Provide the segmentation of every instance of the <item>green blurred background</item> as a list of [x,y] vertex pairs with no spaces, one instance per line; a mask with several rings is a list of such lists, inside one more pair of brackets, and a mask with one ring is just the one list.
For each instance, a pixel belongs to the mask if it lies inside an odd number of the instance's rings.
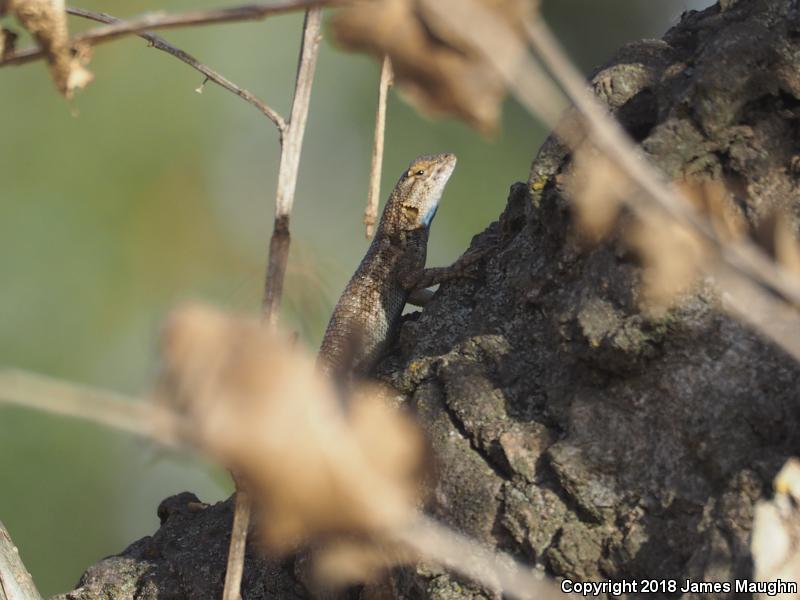
[[[185,299],[203,299],[242,313],[258,312],[272,214],[278,154],[276,131],[254,108],[209,83],[201,95],[194,91],[203,79],[193,70],[135,37],[98,47],[90,66],[97,79],[70,104],[55,93],[43,63],[0,70],[0,363],[133,394],[145,392],[156,368],[155,345],[159,324],[172,306]],[[113,431],[0,405],[0,519],[7,525],[44,595],[71,588],[87,565],[154,531],[158,501],[169,495],[189,489],[209,503],[225,498],[233,489],[224,472]],[[319,62],[298,185],[283,321],[315,349],[333,303],[366,248],[361,220],[369,169],[378,67],[371,59],[339,51],[325,40]],[[429,264],[448,264],[463,251],[470,239],[501,213],[510,183],[524,179],[545,131],[513,101],[506,102],[501,132],[489,141],[454,120],[430,121],[391,95],[383,189],[387,192],[409,160],[421,152],[454,151],[461,159],[433,228]],[[293,14],[256,23],[231,24],[163,33],[164,37],[288,114],[302,16]],[[685,10],[709,5],[711,0],[544,0],[544,14],[585,72],[608,59],[619,45],[639,38],[660,36]],[[199,4],[185,0],[129,3],[123,8],[95,0],[84,7],[128,16],[153,9],[187,10]],[[71,18],[74,32],[88,25]]]

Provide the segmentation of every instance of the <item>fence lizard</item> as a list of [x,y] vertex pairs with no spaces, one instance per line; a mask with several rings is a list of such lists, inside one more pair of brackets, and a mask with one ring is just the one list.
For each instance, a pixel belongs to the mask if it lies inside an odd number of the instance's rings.
[[445,187],[458,161],[454,154],[422,155],[412,161],[395,186],[384,209],[375,237],[361,263],[347,285],[335,308],[324,335],[317,362],[324,371],[336,378],[368,373],[382,353],[395,330],[404,307],[412,292],[465,275],[464,268],[478,259],[483,253],[468,253],[449,267],[425,269],[429,230]]

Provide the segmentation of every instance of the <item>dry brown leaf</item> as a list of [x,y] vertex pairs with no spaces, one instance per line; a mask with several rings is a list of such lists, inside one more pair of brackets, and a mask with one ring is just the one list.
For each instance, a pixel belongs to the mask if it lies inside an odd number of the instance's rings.
[[573,171],[567,181],[568,191],[575,207],[578,226],[583,233],[593,241],[598,241],[607,235],[617,220],[622,202],[634,190],[631,182],[617,166],[608,158],[594,149],[590,144],[584,144],[576,151]]
[[678,184],[678,188],[692,204],[696,210],[707,217],[717,236],[724,241],[737,241],[745,238],[748,231],[748,225],[745,217],[741,209],[733,200],[723,182],[716,180],[694,181],[684,180]]
[[[381,61],[384,54],[391,58],[398,88],[412,104],[423,110],[435,114],[452,114],[462,118],[483,132],[490,132],[496,129],[505,88],[501,77],[470,43],[425,9],[425,2],[421,0],[363,0],[340,10],[331,21],[334,37],[341,45],[352,50],[371,53]],[[521,25],[534,14],[534,4],[528,0],[481,0],[487,7],[510,22],[521,33]]]
[[656,215],[651,215],[641,219],[633,226],[629,240],[642,256],[645,268],[642,278],[644,307],[652,312],[658,312],[671,305],[677,296],[689,290],[708,256],[707,250],[700,239],[691,231],[676,223],[668,221]]
[[792,216],[783,210],[776,210],[761,221],[754,236],[767,253],[771,254],[781,266],[795,273],[800,273],[800,248],[792,227]]
[[66,21],[66,14],[62,4],[54,0],[7,0],[6,5],[7,10],[13,13],[22,25],[37,41],[47,55],[50,72],[56,87],[63,96],[70,98],[74,90],[85,87],[92,79],[92,74],[86,70],[80,57],[73,57],[69,42]]
[[258,322],[232,318],[206,307],[190,306],[176,312],[166,327],[162,349],[164,372],[155,398],[179,411],[184,417],[178,434],[222,462],[247,480],[263,512],[262,525],[265,541],[278,551],[288,551],[305,539],[340,533],[380,537],[380,532],[412,518],[420,488],[416,478],[422,458],[421,436],[414,424],[371,392],[354,395],[347,415],[332,384],[317,371],[313,359],[281,338],[269,334]]
[[342,538],[318,550],[315,560],[315,574],[318,579],[336,587],[341,587],[358,582],[376,582],[380,574],[393,567],[404,564],[411,564],[420,558],[417,554],[397,544],[376,544],[369,541]]
[[[643,257],[645,268],[643,276],[643,303],[650,312],[658,312],[672,304],[677,296],[688,291],[710,259],[710,252],[699,236],[690,229],[653,213],[640,214],[638,222],[633,228],[629,239]],[[716,180],[692,181],[677,182],[677,187],[700,215],[708,220],[717,237],[724,242],[735,242],[746,238],[748,225],[744,215],[722,182]]]
[[778,263],[785,268],[795,273],[800,274],[800,247],[792,229],[788,218],[783,218],[776,221],[775,242],[775,253]]

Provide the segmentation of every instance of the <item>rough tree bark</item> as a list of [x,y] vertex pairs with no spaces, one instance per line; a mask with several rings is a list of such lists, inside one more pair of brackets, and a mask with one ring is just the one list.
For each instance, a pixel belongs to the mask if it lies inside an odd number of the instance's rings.
[[[481,281],[446,284],[425,311],[406,320],[397,344],[380,368],[380,376],[406,395],[430,434],[439,460],[439,479],[430,510],[439,518],[552,574],[583,580],[636,578],[720,581],[752,575],[748,543],[754,500],[769,493],[771,480],[786,458],[800,450],[800,368],[774,347],[720,312],[712,286],[706,285],[663,318],[653,319],[639,312],[637,286],[641,273],[635,258],[616,240],[588,248],[574,233],[560,175],[570,166],[570,156],[555,139],[549,139],[535,158],[528,183],[513,185],[506,210],[475,243],[494,243],[495,249]],[[725,180],[750,223],[755,226],[775,207],[786,207],[796,220],[800,215],[798,181],[800,106],[800,13],[797,0],[725,0],[703,12],[690,12],[662,39],[629,44],[591,79],[597,95],[611,108],[644,150],[670,177],[698,176]],[[167,498],[157,511],[163,522],[159,531],[89,568],[74,591],[58,598],[179,599],[219,597],[232,514],[229,502],[202,509],[189,494]],[[391,579],[395,597],[462,598],[482,593],[429,565],[397,570]],[[279,564],[260,560],[253,548],[244,576],[245,599],[304,596],[289,560]]]

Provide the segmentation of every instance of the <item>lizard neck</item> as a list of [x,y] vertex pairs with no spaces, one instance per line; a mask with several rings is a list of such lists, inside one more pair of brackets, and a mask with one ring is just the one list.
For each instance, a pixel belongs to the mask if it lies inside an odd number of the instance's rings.
[[436,211],[438,202],[430,208],[429,213],[423,223],[410,219],[403,206],[407,200],[396,187],[391,194],[381,217],[375,239],[388,239],[394,244],[402,244],[407,240],[427,240],[431,222]]

